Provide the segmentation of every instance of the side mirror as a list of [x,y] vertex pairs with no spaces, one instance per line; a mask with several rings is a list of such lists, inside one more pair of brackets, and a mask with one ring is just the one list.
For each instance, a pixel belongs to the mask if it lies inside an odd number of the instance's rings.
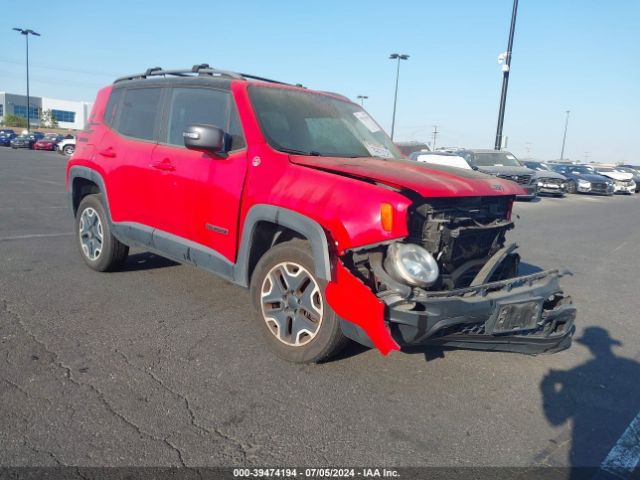
[[223,154],[227,152],[227,134],[221,129],[213,125],[203,124],[194,124],[188,126],[183,133],[183,138],[185,146],[189,149],[210,153],[214,153]]

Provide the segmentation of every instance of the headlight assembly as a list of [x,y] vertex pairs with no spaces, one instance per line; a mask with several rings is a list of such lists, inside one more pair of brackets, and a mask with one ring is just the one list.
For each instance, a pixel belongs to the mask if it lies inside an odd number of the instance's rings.
[[392,243],[388,248],[386,257],[384,263],[384,267],[391,277],[400,282],[415,286],[425,287],[431,285],[437,280],[439,273],[439,269],[436,261],[430,253],[420,246],[413,244]]
[[591,187],[591,183],[589,181],[583,180],[578,180],[578,186],[584,188],[589,188]]

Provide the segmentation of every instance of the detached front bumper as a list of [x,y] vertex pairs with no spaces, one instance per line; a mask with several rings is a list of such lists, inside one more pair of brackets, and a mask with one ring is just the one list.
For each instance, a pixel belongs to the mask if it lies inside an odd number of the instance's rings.
[[391,296],[388,312],[388,321],[394,338],[400,346],[409,346],[435,344],[476,349],[511,351],[531,354],[557,351],[570,347],[576,310],[569,297],[565,297],[559,285],[559,278],[569,272],[565,270],[549,270],[529,275],[472,287],[443,292],[415,291],[410,298],[398,304]]
[[564,296],[559,284],[559,278],[571,272],[567,270],[550,270],[501,281],[448,291],[429,292],[412,288],[410,295],[402,297],[390,290],[377,296],[353,275],[339,260],[336,266],[336,279],[329,283],[326,291],[327,301],[343,322],[343,330],[347,336],[363,344],[377,347],[383,355],[402,348],[426,345],[437,345],[486,350],[508,351],[532,354],[558,351],[570,347],[577,310],[569,297]]

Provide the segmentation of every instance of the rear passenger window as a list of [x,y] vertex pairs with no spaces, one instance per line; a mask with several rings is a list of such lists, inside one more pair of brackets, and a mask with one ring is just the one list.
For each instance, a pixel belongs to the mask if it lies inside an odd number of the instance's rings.
[[154,140],[155,123],[158,114],[161,92],[161,88],[143,88],[141,89],[132,89],[125,92],[116,129],[124,135],[145,140]]
[[230,150],[235,150],[245,147],[245,141],[233,99],[230,93],[224,91],[202,88],[174,88],[171,95],[169,111],[169,123],[167,133],[167,143],[178,146],[184,146],[183,133],[188,125],[195,124],[205,124],[217,126],[231,135],[231,143]]

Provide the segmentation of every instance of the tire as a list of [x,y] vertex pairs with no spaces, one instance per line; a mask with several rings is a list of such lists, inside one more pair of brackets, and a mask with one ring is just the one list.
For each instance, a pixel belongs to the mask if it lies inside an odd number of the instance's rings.
[[86,264],[94,270],[102,272],[115,270],[122,265],[128,255],[129,247],[117,240],[111,233],[108,217],[98,194],[92,194],[84,197],[79,205],[76,216],[76,237],[81,255]]
[[324,295],[327,282],[316,277],[313,257],[308,242],[296,239],[275,246],[265,253],[259,261],[251,278],[250,291],[256,312],[255,317],[266,341],[275,354],[285,360],[296,363],[316,363],[330,358],[338,353],[348,342],[341,329],[339,319],[329,306]]
[[71,145],[67,145],[63,147],[63,150],[62,150],[65,155],[70,156],[74,153],[75,149],[75,146]]
[[567,188],[567,193],[574,194],[578,193],[577,192],[577,186],[575,182],[572,181],[568,183]]

